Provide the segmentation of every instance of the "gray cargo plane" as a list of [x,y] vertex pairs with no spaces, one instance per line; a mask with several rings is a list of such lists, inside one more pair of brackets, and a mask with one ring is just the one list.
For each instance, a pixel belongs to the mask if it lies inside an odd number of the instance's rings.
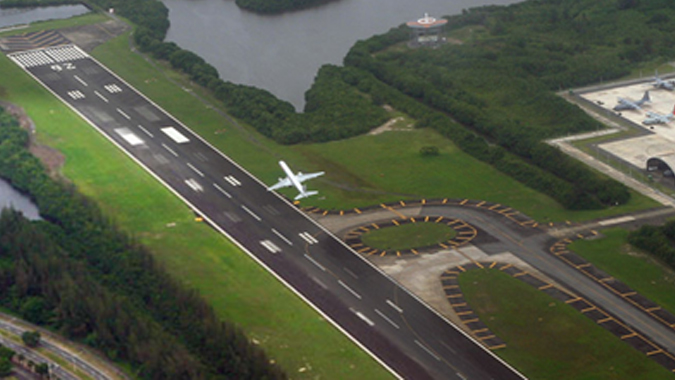
[[645,125],[663,124],[667,124],[675,118],[675,108],[672,113],[664,115],[658,113],[652,112],[647,112],[647,118],[641,123]]
[[653,85],[657,88],[661,88],[669,91],[673,91],[675,89],[675,85],[672,80],[671,82],[670,80],[665,81],[660,78],[657,71],[655,74]]
[[644,95],[640,100],[636,101],[628,100],[630,99],[620,98],[618,99],[618,103],[613,109],[614,111],[631,110],[639,110],[643,104],[650,101],[649,91],[646,91]]

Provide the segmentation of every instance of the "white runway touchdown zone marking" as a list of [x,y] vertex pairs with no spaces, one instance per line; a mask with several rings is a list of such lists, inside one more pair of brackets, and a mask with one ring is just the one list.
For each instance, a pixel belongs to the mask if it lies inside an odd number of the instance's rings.
[[160,130],[177,143],[185,143],[190,141],[190,140],[174,128],[172,127],[165,127]]

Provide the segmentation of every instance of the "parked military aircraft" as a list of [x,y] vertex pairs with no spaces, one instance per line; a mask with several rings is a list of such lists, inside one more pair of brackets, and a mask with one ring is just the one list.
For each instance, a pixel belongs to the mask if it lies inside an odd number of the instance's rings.
[[675,119],[675,108],[672,113],[664,115],[658,113],[652,112],[647,112],[647,118],[642,123],[645,125],[666,124]]
[[279,161],[279,164],[286,174],[287,178],[279,178],[278,182],[268,188],[268,192],[276,189],[293,186],[300,192],[293,200],[297,200],[318,194],[318,191],[307,191],[306,186],[302,185],[302,182],[315,178],[324,174],[324,172],[320,172],[305,174],[299,172],[295,175],[284,161]]
[[653,84],[655,88],[661,88],[669,91],[673,91],[675,89],[675,85],[672,80],[667,80],[665,81],[660,78],[657,71],[654,78],[655,80]]
[[630,99],[620,98],[618,100],[618,104],[612,109],[616,111],[627,110],[636,110],[641,109],[640,105],[641,106],[646,102],[650,102],[649,90],[648,92],[647,90],[641,100],[636,101],[628,100]]

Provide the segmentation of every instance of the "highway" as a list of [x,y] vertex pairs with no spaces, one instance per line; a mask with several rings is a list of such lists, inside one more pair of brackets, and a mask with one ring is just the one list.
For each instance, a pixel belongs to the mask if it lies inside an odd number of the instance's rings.
[[215,228],[229,237],[251,256],[396,375],[409,379],[520,379],[525,378],[443,318],[283,198],[266,190],[266,186],[78,48],[72,45],[9,54],[10,58],[178,196]]

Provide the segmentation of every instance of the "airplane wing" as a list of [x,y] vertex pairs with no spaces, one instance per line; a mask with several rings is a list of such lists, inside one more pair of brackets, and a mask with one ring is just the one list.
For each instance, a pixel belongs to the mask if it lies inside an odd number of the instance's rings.
[[288,187],[293,186],[292,182],[291,181],[287,176],[286,178],[280,179],[277,183],[273,185],[268,188],[268,191],[276,190],[280,188]]
[[322,172],[317,172],[315,173],[306,173],[308,174],[299,173],[297,174],[297,178],[300,183],[301,183],[310,179],[312,179],[320,176],[326,173]]
[[659,114],[654,112],[648,111],[647,113],[647,117],[650,118],[658,118],[663,116]]

